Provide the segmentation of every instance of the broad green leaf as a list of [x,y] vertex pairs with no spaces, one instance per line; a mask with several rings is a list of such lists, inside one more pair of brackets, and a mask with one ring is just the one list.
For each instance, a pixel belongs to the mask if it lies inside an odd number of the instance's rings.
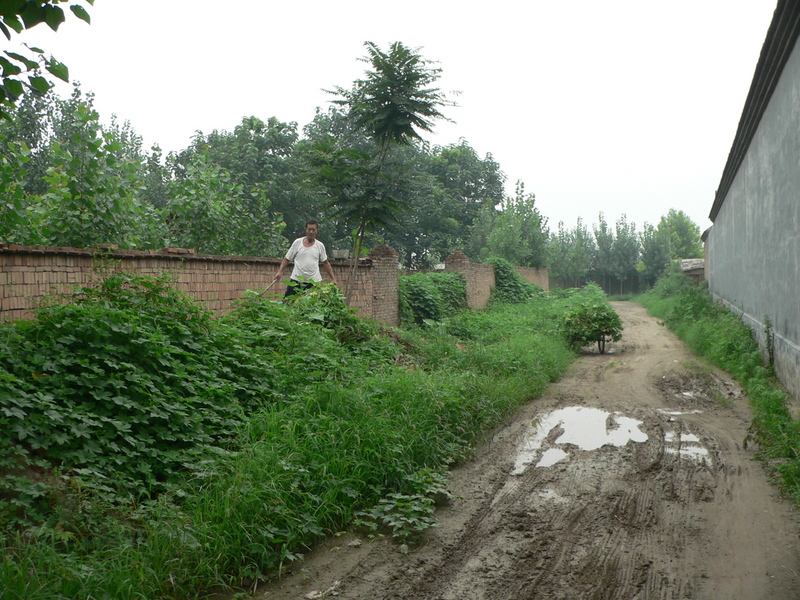
[[46,12],[44,8],[40,6],[36,6],[36,2],[26,2],[25,7],[20,14],[25,28],[29,29],[45,21],[46,16]]
[[[23,29],[23,25],[16,16],[12,15],[3,18],[3,24],[8,26],[12,28],[16,33],[20,33]],[[6,33],[7,36],[10,40],[10,34]],[[5,27],[3,27],[4,31],[8,32]]]
[[46,65],[46,70],[52,74],[65,82],[69,82],[69,74],[68,67],[64,64],[59,62],[52,58]]
[[57,6],[47,5],[44,7],[45,13],[45,21],[53,31],[57,31],[58,27],[65,21],[65,16],[63,10]]
[[70,10],[80,19],[87,23],[91,23],[90,15],[88,13],[82,6],[78,5],[71,5]]
[[30,76],[29,80],[31,87],[37,91],[42,93],[46,93],[50,90],[51,86],[50,82],[46,79],[42,77],[38,76]]
[[4,57],[0,57],[0,66],[2,66],[2,76],[5,77],[21,73],[22,69]]
[[6,88],[12,95],[17,97],[21,96],[24,92],[24,87],[21,81],[14,79],[7,79],[3,81]]
[[38,63],[29,59],[28,58],[16,53],[6,51],[5,54],[9,56],[9,57],[22,63],[29,69],[35,69],[39,66]]

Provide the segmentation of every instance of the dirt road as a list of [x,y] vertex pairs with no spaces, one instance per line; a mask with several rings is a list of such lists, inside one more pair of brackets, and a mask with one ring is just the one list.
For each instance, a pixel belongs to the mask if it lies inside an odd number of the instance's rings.
[[625,325],[623,341],[608,346],[609,354],[584,354],[544,397],[524,407],[484,445],[477,449],[473,460],[453,472],[450,488],[456,499],[436,513],[441,527],[429,531],[421,547],[408,549],[386,540],[370,541],[348,534],[327,541],[286,577],[261,588],[256,597],[262,600],[330,598],[361,600],[612,600],[673,600],[686,598],[716,600],[800,600],[800,565],[797,515],[769,483],[752,447],[744,448],[750,416],[747,400],[727,375],[702,367],[670,332],[634,303],[614,303]]

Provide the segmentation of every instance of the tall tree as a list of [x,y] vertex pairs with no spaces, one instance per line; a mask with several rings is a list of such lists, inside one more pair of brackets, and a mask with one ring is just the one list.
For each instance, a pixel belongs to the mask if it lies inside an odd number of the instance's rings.
[[546,225],[547,219],[541,215],[536,207],[534,194],[525,194],[523,182],[518,182],[515,197],[507,199],[495,220],[493,229],[488,238],[487,245],[490,254],[503,258],[516,265],[538,267],[545,267],[547,260],[547,247],[548,231]]
[[640,250],[639,239],[636,233],[635,223],[628,223],[626,215],[623,214],[616,223],[616,233],[612,252],[613,258],[612,272],[620,283],[620,293],[623,293],[624,285],[625,282],[636,277],[637,272],[636,268],[639,258]]
[[593,231],[596,245],[596,253],[594,263],[594,268],[595,276],[599,276],[603,289],[607,291],[609,288],[609,278],[614,276],[613,273],[614,257],[613,253],[614,239],[614,232],[609,226],[601,211],[598,217],[598,225],[593,227]]
[[[493,218],[504,198],[503,187],[504,177],[497,164],[489,155],[482,159],[462,138],[458,144],[429,148],[425,143],[392,148],[391,154],[400,154],[409,167],[405,192],[410,209],[397,216],[402,227],[383,231],[383,238],[405,257],[404,262],[410,268],[426,268],[442,260],[456,249],[468,249],[473,233],[473,224],[483,210],[489,211]],[[485,248],[489,230],[478,246]],[[479,258],[478,253],[471,253],[472,258]]]
[[505,176],[491,154],[487,154],[484,158],[480,158],[475,150],[462,138],[458,143],[434,148],[430,155],[427,170],[431,173],[446,192],[451,203],[449,208],[452,212],[452,216],[463,226],[467,227],[471,225],[480,210],[485,207],[494,208],[503,202],[505,195],[504,190]]
[[669,238],[670,248],[671,259],[703,258],[703,248],[701,243],[699,226],[693,222],[686,213],[671,208],[667,215],[661,218],[658,227]]
[[645,222],[643,231],[640,237],[641,243],[641,265],[640,270],[643,283],[650,288],[656,281],[667,269],[670,263],[670,245],[669,238],[665,229],[655,227]]
[[371,42],[365,42],[368,56],[361,60],[372,65],[364,80],[356,80],[350,90],[338,87],[332,91],[343,99],[334,101],[346,107],[354,123],[376,142],[378,152],[373,158],[371,183],[362,194],[350,196],[348,204],[338,205],[340,214],[353,220],[358,225],[354,243],[352,277],[367,227],[388,222],[388,218],[399,213],[405,205],[402,199],[392,196],[391,191],[381,186],[382,170],[392,144],[408,145],[421,138],[419,131],[431,131],[434,120],[445,118],[438,108],[448,104],[444,94],[437,88],[429,87],[439,78],[441,71],[415,51],[396,41],[386,53]]
[[[263,195],[254,197],[254,192],[245,192],[244,187],[230,172],[213,161],[205,154],[197,154],[187,166],[185,176],[168,182],[168,198],[166,207],[162,210],[170,231],[172,245],[196,249],[200,252],[210,254],[277,255],[284,244],[280,234],[283,224],[278,217],[267,213],[255,216],[248,205],[252,202],[269,209],[269,202]],[[256,236],[252,231],[253,221],[257,216],[258,231]]]
[[440,89],[428,87],[440,78],[441,69],[432,67],[432,62],[425,59],[415,50],[409,48],[399,42],[392,43],[388,52],[384,52],[373,42],[365,42],[368,55],[360,60],[370,64],[373,69],[366,72],[366,79],[356,80],[350,90],[336,86],[334,93],[344,98],[335,102],[346,106],[357,127],[363,129],[378,143],[379,151],[377,158],[378,167],[384,161],[391,143],[407,145],[416,139],[421,139],[419,131],[431,132],[435,120],[445,118],[438,108],[449,104]]
[[200,132],[194,137],[189,148],[168,158],[174,174],[177,179],[185,177],[185,170],[202,156],[204,160],[217,165],[232,177],[235,183],[242,186],[241,208],[250,218],[252,227],[248,237],[258,246],[256,240],[262,225],[268,227],[277,214],[290,225],[290,230],[302,229],[307,219],[318,215],[304,215],[306,206],[303,197],[299,192],[299,176],[291,157],[298,138],[296,122],[283,122],[272,116],[265,121],[253,116],[242,119],[232,132],[215,130],[208,134]]
[[592,268],[593,260],[596,250],[593,239],[579,217],[574,229],[570,230],[566,229],[563,222],[559,222],[557,231],[550,234],[548,245],[548,265],[551,277],[565,286],[579,287]]

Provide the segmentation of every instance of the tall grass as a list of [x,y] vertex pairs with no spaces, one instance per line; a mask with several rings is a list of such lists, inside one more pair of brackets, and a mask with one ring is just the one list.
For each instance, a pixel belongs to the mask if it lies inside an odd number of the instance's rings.
[[[174,478],[157,493],[122,506],[104,503],[89,491],[65,492],[94,529],[79,533],[54,520],[6,532],[0,543],[0,598],[51,599],[197,598],[215,586],[229,586],[275,573],[327,534],[346,528],[355,515],[388,497],[415,498],[426,492],[425,482],[467,456],[476,442],[521,403],[535,399],[568,365],[574,356],[555,325],[572,300],[541,296],[512,307],[500,304],[483,313],[460,313],[431,326],[389,331],[354,319],[334,290],[327,290],[291,306],[252,297],[230,318],[211,325],[215,340],[229,340],[258,359],[270,381],[258,381],[246,364],[229,363],[225,372],[241,391],[243,418],[231,443],[188,457],[183,481]],[[261,390],[257,396],[245,393],[251,387]]]
[[764,358],[748,326],[729,310],[715,304],[707,291],[692,284],[691,280],[680,274],[671,274],[657,282],[653,289],[638,299],[652,314],[661,318],[693,351],[734,376],[749,397],[755,416],[750,429],[751,435],[760,446],[760,456],[779,478],[783,489],[800,505],[800,424],[792,418],[787,406],[787,394],[777,379],[772,368]]

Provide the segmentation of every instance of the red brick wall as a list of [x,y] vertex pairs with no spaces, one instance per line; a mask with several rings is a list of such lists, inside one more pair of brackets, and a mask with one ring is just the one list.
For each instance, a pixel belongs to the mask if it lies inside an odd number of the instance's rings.
[[467,304],[470,309],[481,309],[488,306],[491,290],[495,285],[495,277],[494,266],[489,264],[473,263],[463,251],[456,251],[445,259],[445,271],[457,272],[464,276],[467,288]]
[[370,304],[372,308],[372,319],[394,325],[399,324],[399,286],[398,253],[388,245],[381,245],[374,248],[369,255],[374,267],[372,275],[369,279],[372,284]]
[[[177,288],[197,298],[206,308],[218,315],[229,313],[232,301],[239,298],[246,289],[264,290],[271,284],[280,262],[280,258],[198,255],[183,249],[165,249],[161,251],[118,251],[112,248],[90,250],[73,248],[22,246],[0,244],[0,321],[30,318],[32,308],[45,297],[88,285],[105,269],[123,270],[145,275],[168,273],[174,277]],[[349,303],[362,316],[397,325],[397,253],[378,247],[375,258],[370,257],[360,260]],[[330,259],[341,286],[347,281],[348,260]],[[286,288],[280,280],[271,287],[268,294],[282,295]],[[392,288],[391,273],[396,277]],[[380,285],[380,294],[374,291]]]
[[522,279],[530,283],[537,285],[545,290],[549,290],[549,274],[547,268],[526,267],[522,266],[514,266],[515,269]]
[[[167,273],[173,276],[177,288],[198,299],[207,308],[219,316],[230,312],[232,301],[241,297],[245,290],[264,290],[271,284],[280,262],[280,258],[198,255],[189,250],[173,248],[156,251],[118,251],[112,247],[92,250],[57,247],[19,246],[0,243],[0,321],[30,318],[32,308],[45,297],[89,285],[100,276],[103,269],[123,270],[151,276]],[[349,305],[358,311],[359,316],[394,325],[399,323],[398,253],[388,246],[382,245],[375,248],[369,256],[360,260],[356,276],[349,295]],[[481,309],[487,306],[495,281],[494,266],[486,264],[474,263],[460,250],[446,258],[446,270],[461,273],[466,280],[468,308]],[[526,280],[549,290],[546,269],[517,267],[517,271]],[[349,261],[344,259],[330,259],[340,286],[345,287],[348,278]],[[282,296],[286,288],[281,280],[271,287],[268,294]]]

